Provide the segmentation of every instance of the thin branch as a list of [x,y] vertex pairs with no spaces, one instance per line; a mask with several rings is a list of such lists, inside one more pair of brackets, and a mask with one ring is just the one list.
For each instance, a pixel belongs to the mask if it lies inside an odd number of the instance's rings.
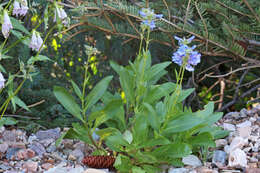
[[217,78],[229,76],[229,75],[239,71],[253,68],[259,68],[260,66],[260,65],[252,65],[254,66],[250,66],[239,68],[233,71],[231,70],[230,72],[223,75],[212,75],[214,76],[208,75],[206,74],[207,77],[213,78]]
[[183,31],[186,24],[188,15],[188,13],[190,8],[191,0],[189,0],[188,3],[186,10],[184,21],[183,28],[182,27]]
[[255,12],[248,2],[246,1],[248,0],[242,0],[253,14],[259,23],[260,21],[260,19],[257,13],[255,13]]
[[208,51],[208,31],[206,23],[200,11],[199,10],[197,2],[195,0],[195,7],[203,23],[206,34],[206,51]]
[[233,100],[229,102],[222,107],[217,110],[218,111],[222,111],[226,109],[231,106],[237,102],[239,97],[238,96],[239,92],[239,88],[243,81],[245,77],[249,70],[250,69],[246,69],[242,75],[236,88],[235,92],[233,96]]
[[168,20],[172,19],[171,18],[171,15],[170,10],[166,1],[167,0],[162,0],[164,4],[166,7],[168,14]]

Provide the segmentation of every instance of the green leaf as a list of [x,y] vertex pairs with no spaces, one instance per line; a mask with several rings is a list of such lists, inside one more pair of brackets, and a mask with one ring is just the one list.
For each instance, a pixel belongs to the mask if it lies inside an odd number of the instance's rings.
[[111,81],[113,77],[111,76],[107,76],[109,77],[106,77],[99,82],[98,83],[91,91],[87,96],[86,99],[86,109],[88,109],[92,107],[93,105],[97,103],[97,102],[103,95],[106,91],[110,82]]
[[71,81],[74,91],[81,100],[83,97],[82,93],[77,84],[72,80]]
[[174,90],[176,86],[175,84],[171,82],[166,82],[168,83],[165,83],[161,85],[155,85],[151,86],[151,88],[146,96],[145,95],[144,102],[146,102],[152,104],[156,102],[161,99],[161,98],[170,94]]
[[26,45],[29,45],[30,41],[27,37],[26,39],[26,35],[25,37],[21,32],[15,30],[11,30],[11,33],[19,39],[17,40],[22,40],[22,43]]
[[130,145],[132,143],[133,139],[132,133],[128,130],[126,130],[123,135],[123,137]]
[[18,121],[13,118],[9,117],[2,117],[0,120],[0,127],[2,127],[4,125],[14,125],[18,123]]
[[209,102],[208,104],[204,106],[204,110],[198,111],[194,114],[200,117],[205,119],[206,118],[214,112],[214,102]]
[[119,132],[117,129],[111,127],[107,127],[109,128],[100,129],[96,131],[96,133],[99,137],[100,136],[101,139],[105,139],[110,136]]
[[157,146],[162,145],[166,145],[171,143],[167,138],[163,137],[158,137],[160,138],[152,139],[151,139],[147,141],[146,142],[139,145],[138,144],[138,148],[154,147]]
[[191,114],[185,114],[187,115],[182,115],[178,118],[170,121],[167,125],[165,130],[163,130],[163,133],[168,134],[180,132],[186,131],[198,125],[204,121],[201,119]]
[[206,133],[201,133],[195,136],[193,136],[188,139],[188,143],[195,146],[202,146],[211,147],[215,147],[215,142],[213,140],[213,136],[208,132],[204,132]]
[[156,112],[159,118],[159,120],[162,124],[165,120],[165,119],[167,112],[165,104],[161,101],[157,103],[156,106]]
[[158,131],[160,127],[160,123],[159,118],[156,113],[156,112],[151,105],[147,103],[143,103],[144,107],[147,109],[148,113],[147,117],[148,121],[152,128]]
[[130,145],[129,144],[128,141],[125,140],[123,135],[122,134],[118,132],[119,133],[114,134],[116,135],[110,136],[108,137],[106,141],[106,145],[111,149],[118,152],[122,151],[122,147],[126,147]]
[[134,91],[135,79],[133,75],[125,68],[119,65],[112,61],[110,61],[110,64],[113,69],[118,73],[120,77],[119,78],[121,86],[125,94],[127,102],[133,104],[135,100],[135,95]]
[[114,99],[116,100],[111,100],[104,108],[98,111],[94,112],[92,112],[89,116],[89,117],[88,121],[92,123],[95,121],[95,127],[97,127],[101,124],[108,120],[109,119],[114,119],[114,117],[117,118],[117,121],[121,121],[119,122],[125,125],[124,119],[119,119],[121,118],[117,116],[118,114],[122,109],[121,110],[123,104],[121,99]]
[[194,90],[194,88],[190,88],[192,89],[181,90],[181,92],[178,98],[178,103],[180,103],[188,97]]
[[67,110],[74,116],[83,122],[84,122],[84,121],[81,115],[81,110],[79,106],[75,101],[73,97],[62,87],[56,86],[54,86],[54,94],[55,96],[58,100],[64,107]]
[[146,173],[146,171],[139,167],[135,166],[133,167],[132,168],[132,173]]
[[133,133],[134,143],[138,144],[137,146],[141,144],[142,144],[147,141],[148,135],[148,126],[147,119],[144,115],[140,114],[137,114],[136,117],[135,122],[133,128]]
[[163,171],[157,166],[147,165],[142,165],[142,168],[148,173],[158,173]]
[[39,56],[34,57],[36,56],[32,56],[27,62],[27,64],[32,64],[37,61],[48,61],[46,60],[51,61],[53,61],[47,57],[43,55],[37,55]]
[[116,158],[114,165],[115,168],[119,171],[123,173],[129,172],[133,166],[129,157],[119,154]]
[[13,98],[16,104],[23,108],[24,109],[28,111],[30,111],[30,110],[27,106],[19,97],[15,96]]
[[61,143],[64,138],[70,130],[70,129],[62,133],[62,135],[56,140],[55,145],[56,147],[60,146]]
[[188,144],[184,143],[172,143],[174,144],[165,145],[157,148],[151,153],[155,156],[159,158],[156,159],[160,160],[162,158],[181,158],[190,155],[192,152],[191,148]]
[[12,17],[10,17],[11,22],[14,29],[21,31],[29,35],[30,35],[30,32],[22,25],[20,21]]
[[145,76],[145,78],[146,76],[145,81],[148,81],[164,71],[165,68],[171,64],[171,62],[167,61],[169,62],[165,62],[154,65],[150,68],[148,69],[146,74]]

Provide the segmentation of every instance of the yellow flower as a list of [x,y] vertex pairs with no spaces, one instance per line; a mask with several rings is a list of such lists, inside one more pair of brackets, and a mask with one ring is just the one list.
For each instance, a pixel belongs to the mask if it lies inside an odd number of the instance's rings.
[[31,17],[31,21],[34,25],[36,23],[38,19],[38,15],[33,15],[32,19]]
[[66,75],[68,77],[70,77],[70,73],[67,72]]
[[81,62],[83,60],[80,58],[78,58],[78,61]]
[[56,39],[53,39],[52,42],[52,46],[55,51],[59,50],[58,49],[58,47]]
[[57,36],[61,39],[62,39],[62,35],[61,33]]
[[123,103],[126,103],[126,100],[124,91],[122,91],[121,94],[121,98],[123,101]]
[[90,62],[94,62],[96,60],[96,56],[92,56],[90,59]]
[[92,70],[94,75],[98,72],[97,71],[96,63],[93,63],[90,65],[91,69]]
[[69,66],[73,66],[74,64],[73,60],[72,62],[71,60],[69,63]]

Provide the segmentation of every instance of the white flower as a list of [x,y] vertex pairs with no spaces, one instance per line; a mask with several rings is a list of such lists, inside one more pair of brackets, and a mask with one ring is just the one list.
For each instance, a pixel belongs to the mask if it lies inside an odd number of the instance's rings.
[[17,18],[20,14],[20,16],[25,16],[29,8],[28,9],[27,1],[25,0],[21,0],[21,3],[19,3],[19,2],[15,0],[13,6],[13,13],[11,14],[16,15]]
[[30,44],[29,46],[32,50],[37,51],[39,51],[43,43],[43,41],[39,33],[35,31],[33,31]]
[[13,4],[13,13],[11,13],[17,17],[18,17],[18,16],[20,12],[19,12],[21,8],[20,5],[20,3],[19,2],[15,0]]
[[4,88],[5,82],[5,80],[1,72],[0,73],[0,89]]
[[8,13],[5,9],[4,12],[4,17],[2,27],[2,33],[6,39],[9,35],[10,30],[13,28],[13,27],[11,23],[10,19],[8,15]]
[[65,26],[66,25],[68,24],[67,15],[64,9],[60,7],[57,6],[55,9],[54,16],[54,22],[56,22],[56,18],[58,17],[62,22]]
[[20,15],[23,16],[25,16],[29,8],[28,7],[27,0],[22,0],[21,3]]

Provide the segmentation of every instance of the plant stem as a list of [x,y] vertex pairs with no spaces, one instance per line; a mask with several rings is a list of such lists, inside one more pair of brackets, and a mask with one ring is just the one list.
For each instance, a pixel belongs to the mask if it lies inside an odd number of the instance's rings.
[[4,109],[1,115],[0,120],[1,120],[3,116],[10,101],[18,92],[20,90],[26,79],[25,77],[23,80],[13,94],[14,95],[9,96],[8,98],[1,107],[0,110],[1,112],[3,108],[4,108]]

